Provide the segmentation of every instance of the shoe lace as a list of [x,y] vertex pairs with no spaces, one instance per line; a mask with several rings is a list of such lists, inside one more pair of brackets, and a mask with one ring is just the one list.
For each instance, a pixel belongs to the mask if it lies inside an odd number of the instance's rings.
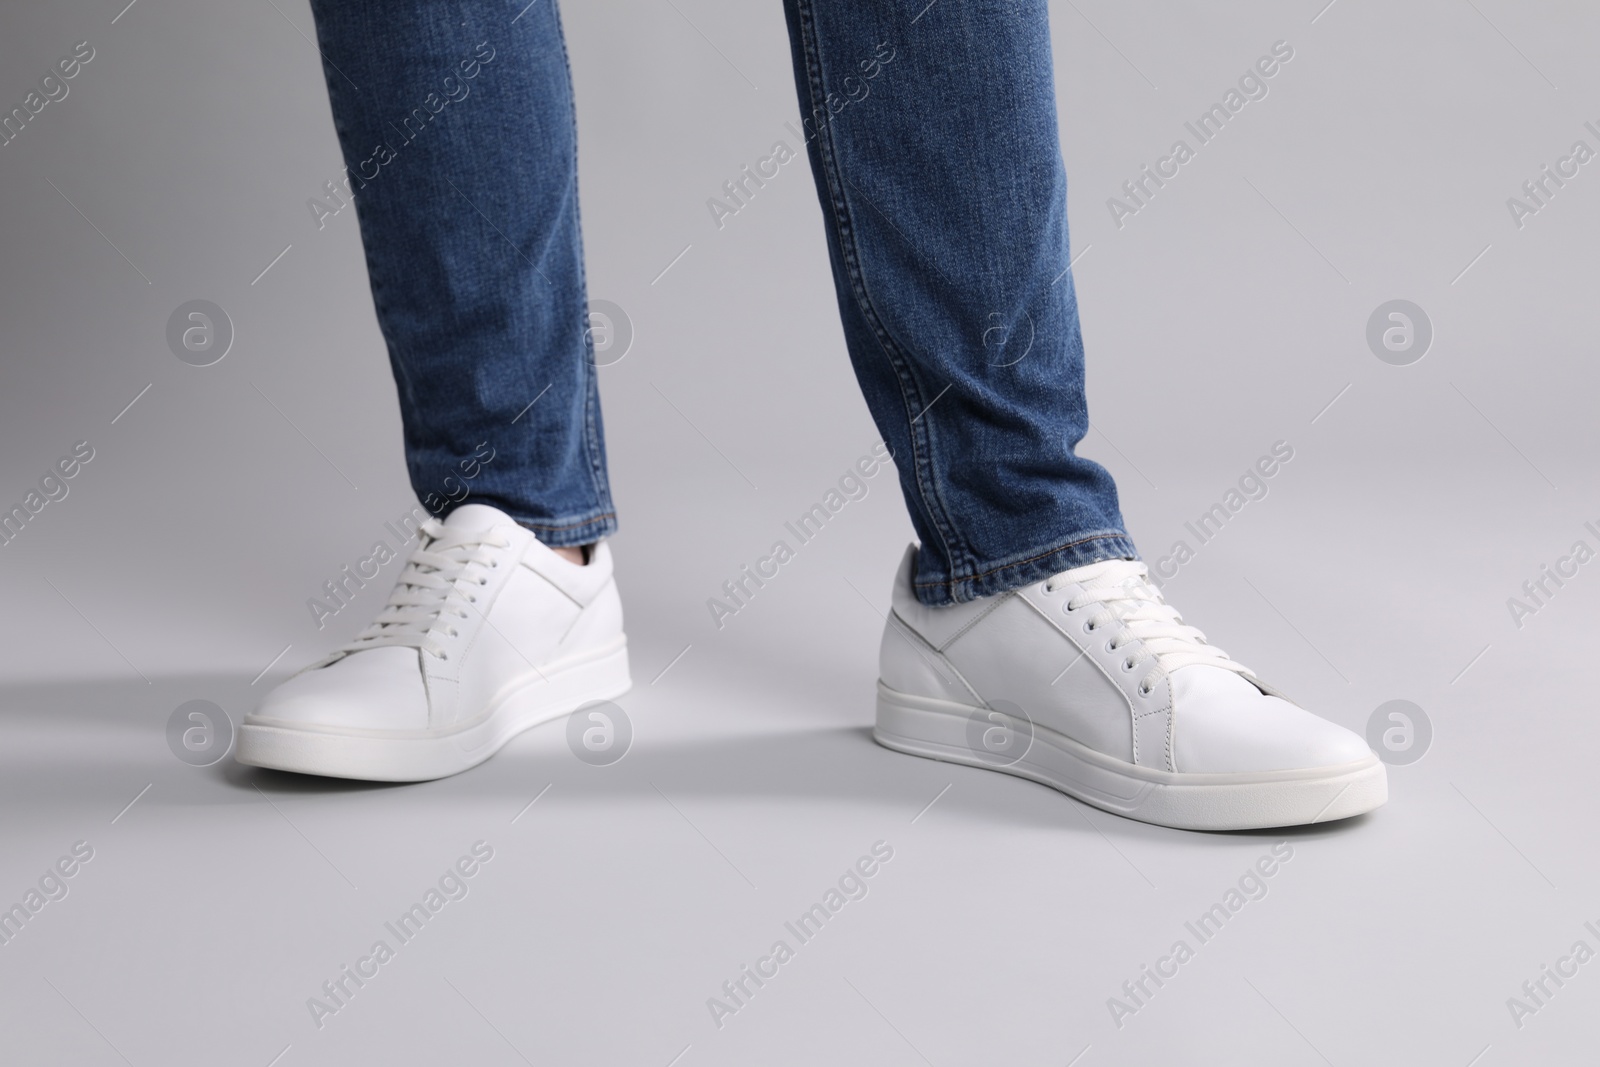
[[1122,664],[1125,670],[1134,670],[1141,662],[1150,661],[1150,669],[1138,684],[1141,694],[1148,694],[1161,677],[1183,667],[1204,665],[1254,677],[1253,671],[1231,659],[1224,651],[1208,643],[1202,630],[1183,622],[1177,609],[1165,601],[1160,591],[1147,581],[1148,569],[1143,562],[1115,558],[1053,576],[1045,585],[1046,592],[1055,592],[1068,574],[1082,589],[1067,602],[1067,610],[1076,611],[1093,604],[1100,607],[1086,622],[1085,629],[1091,632],[1115,623],[1122,624],[1105,645],[1110,652],[1128,648]]
[[449,655],[439,638],[459,634],[454,620],[470,618],[469,606],[477,601],[476,590],[489,581],[482,571],[500,566],[495,549],[509,548],[510,542],[505,536],[488,531],[469,531],[449,528],[430,518],[419,529],[419,545],[412,552],[389,597],[373,621],[339,652],[348,654],[380,647],[415,647],[444,661]]

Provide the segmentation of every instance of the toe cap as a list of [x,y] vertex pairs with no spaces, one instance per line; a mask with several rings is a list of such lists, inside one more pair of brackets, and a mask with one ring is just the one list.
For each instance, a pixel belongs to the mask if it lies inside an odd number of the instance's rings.
[[1277,771],[1338,766],[1369,758],[1371,753],[1363,737],[1279,698],[1265,695],[1239,674],[1212,667],[1200,666],[1179,669],[1172,676],[1174,708],[1174,760],[1179,773],[1227,773]]
[[303,671],[270,691],[248,720],[316,730],[425,730],[429,725],[429,706],[416,649],[386,646],[349,655],[325,667]]

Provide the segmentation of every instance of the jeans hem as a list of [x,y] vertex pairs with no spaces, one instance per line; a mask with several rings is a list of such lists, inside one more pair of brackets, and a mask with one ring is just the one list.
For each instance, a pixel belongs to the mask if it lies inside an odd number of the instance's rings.
[[1024,552],[1020,558],[989,564],[980,561],[976,568],[977,573],[957,577],[919,574],[913,584],[918,601],[929,606],[947,606],[1009,591],[1040,581],[1066,570],[1110,559],[1140,559],[1132,539],[1124,532],[1113,530],[1076,537],[1068,542],[1037,552]]
[[615,512],[609,512],[575,519],[564,523],[560,518],[530,519],[515,515],[511,516],[518,524],[531,533],[542,543],[550,547],[572,547],[595,543],[614,534],[618,527]]

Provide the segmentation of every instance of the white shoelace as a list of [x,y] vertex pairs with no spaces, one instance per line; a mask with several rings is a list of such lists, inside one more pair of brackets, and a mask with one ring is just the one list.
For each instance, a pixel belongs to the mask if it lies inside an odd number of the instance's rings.
[[510,547],[508,538],[491,532],[455,530],[429,518],[421,525],[419,545],[411,554],[389,598],[372,623],[339,652],[350,653],[390,646],[417,648],[444,661],[449,655],[438,638],[458,635],[454,620],[470,618],[478,589],[489,581],[481,571],[500,566],[493,549]]
[[[1122,664],[1125,670],[1134,670],[1143,660],[1153,660],[1152,667],[1139,683],[1140,693],[1149,693],[1163,671],[1170,674],[1181,667],[1199,665],[1215,667],[1252,677],[1254,672],[1234,661],[1220,649],[1207,643],[1203,631],[1183,622],[1177,609],[1165,602],[1160,591],[1148,583],[1145,563],[1115,558],[1067,572],[1084,589],[1069,600],[1066,607],[1075,612],[1091,604],[1101,606],[1084,624],[1090,634],[1121,621],[1122,625],[1105,644],[1109,651],[1128,648]],[[1045,592],[1055,592],[1063,575],[1056,575],[1045,584]]]

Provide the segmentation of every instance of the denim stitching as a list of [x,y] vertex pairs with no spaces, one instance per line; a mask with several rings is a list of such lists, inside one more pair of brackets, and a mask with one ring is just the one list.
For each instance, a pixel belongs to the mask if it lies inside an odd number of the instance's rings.
[[1121,540],[1128,541],[1131,548],[1131,539],[1124,533],[1109,533],[1096,535],[1063,544],[1042,553],[1006,564],[983,572],[958,578],[954,575],[949,580],[921,582],[913,582],[914,587],[923,588],[952,587],[957,584],[974,582],[1014,568],[1024,566],[1083,544],[1103,540]]
[[520,525],[531,530],[544,530],[554,532],[573,529],[595,524],[601,524],[616,517],[613,512],[606,512],[578,521],[557,525],[543,524],[521,519],[514,520]]
[[[602,455],[603,446],[598,434],[598,368],[589,356],[592,350],[588,331],[584,330],[585,445],[596,503],[605,507],[611,507],[609,483]],[[556,24],[556,36],[561,48],[563,63],[567,73],[569,110],[573,139],[573,185],[571,189],[573,223],[576,228],[578,244],[578,272],[579,292],[583,299],[583,310],[587,315],[587,281],[582,245],[581,212],[577,186],[578,160],[577,117],[570,61],[558,3],[552,0],[552,15]]]
[[[969,550],[950,520],[933,476],[932,444],[926,424],[920,421],[930,405],[922,406],[918,415],[912,416],[910,405],[925,393],[912,366],[882,324],[861,273],[848,206],[837,178],[841,178],[830,124],[817,132],[818,153],[829,194],[829,205],[844,264],[858,308],[873,333],[899,384],[906,410],[918,491],[925,510],[943,541],[944,553],[954,572],[968,569]],[[801,49],[805,59],[811,102],[826,96],[820,68],[820,49],[815,40],[812,0],[795,0],[796,13],[802,29]],[[952,540],[960,549],[961,560],[952,548]]]

